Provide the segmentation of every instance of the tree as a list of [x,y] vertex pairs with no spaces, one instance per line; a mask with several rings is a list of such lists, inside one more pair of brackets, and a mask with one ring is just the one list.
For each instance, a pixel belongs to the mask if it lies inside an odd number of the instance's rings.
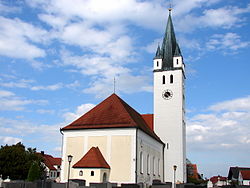
[[30,181],[34,181],[40,179],[42,174],[41,171],[41,169],[37,161],[34,161],[31,165],[28,173],[28,176],[27,180]]
[[[28,172],[33,162],[37,162],[37,164],[41,164],[42,160],[36,153],[36,149],[29,148],[25,149],[25,147],[22,143],[18,143],[10,146],[6,145],[5,146],[1,146],[0,151],[0,174],[2,174],[4,179],[5,178],[9,175],[10,179],[17,180],[24,180],[28,177]],[[42,172],[42,167],[40,169]]]

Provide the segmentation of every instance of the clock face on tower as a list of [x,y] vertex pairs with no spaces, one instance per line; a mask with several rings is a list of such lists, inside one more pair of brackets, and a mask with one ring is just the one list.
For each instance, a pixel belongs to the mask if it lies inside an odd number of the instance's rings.
[[164,90],[162,94],[162,97],[167,100],[171,99],[173,95],[173,92],[171,90],[167,89],[168,90]]

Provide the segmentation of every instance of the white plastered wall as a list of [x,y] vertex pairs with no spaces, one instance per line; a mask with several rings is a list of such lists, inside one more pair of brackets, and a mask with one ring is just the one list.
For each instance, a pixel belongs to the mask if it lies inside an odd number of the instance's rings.
[[[186,141],[185,118],[185,112],[184,77],[182,69],[176,69],[174,70],[170,70],[158,72],[154,72],[154,127],[156,133],[166,145],[164,154],[165,160],[165,165],[164,180],[169,182],[173,182],[173,178],[174,174],[173,167],[175,165],[177,166],[176,175],[176,181],[182,182],[186,182]],[[165,90],[171,90],[173,95],[171,99],[164,99],[162,95]],[[173,83],[170,83],[170,75],[173,75]],[[163,76],[165,76],[165,84],[163,84],[162,79]]]
[[[145,184],[152,185],[152,180],[157,179],[163,181],[163,155],[164,145],[161,143],[157,141],[142,131],[138,129],[137,138],[137,183],[143,183]],[[149,157],[149,163],[147,160],[148,155]],[[142,158],[141,160],[141,153],[142,151],[142,155],[143,159]],[[141,165],[141,162],[142,159],[142,163]]]
[[[98,146],[108,164],[111,166],[109,180],[110,182],[125,183],[135,183],[135,161],[136,155],[135,151],[136,141],[136,128],[132,128],[114,129],[110,128],[108,129],[99,129],[77,130],[71,130],[63,131],[63,149],[62,164],[61,181],[66,183],[68,174],[68,165],[67,156],[72,154],[73,158],[71,163],[71,167],[82,158],[89,150],[92,147],[96,147]],[[77,175],[76,170],[72,168],[70,170],[70,178],[74,179]]]
[[[107,177],[108,180],[109,178],[110,169],[91,168],[77,168],[72,172],[74,173],[73,176],[75,179],[82,179],[86,180],[86,186],[89,186],[90,183],[99,183],[103,182],[103,174],[106,173]],[[92,170],[94,172],[93,177],[91,174]],[[82,175],[80,175],[80,171],[82,171]]]

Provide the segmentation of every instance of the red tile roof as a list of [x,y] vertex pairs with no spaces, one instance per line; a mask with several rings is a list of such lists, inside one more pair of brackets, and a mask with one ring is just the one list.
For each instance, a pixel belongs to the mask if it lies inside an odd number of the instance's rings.
[[218,176],[214,176],[210,178],[210,181],[214,184],[218,182],[219,181],[226,181],[227,179],[227,177]]
[[198,171],[197,166],[196,164],[187,164],[187,166],[189,166],[192,171],[190,175],[188,176],[195,179],[199,179]]
[[110,169],[110,167],[109,165],[104,158],[98,147],[92,147],[77,163],[73,165],[73,168],[106,168]]
[[154,125],[153,116],[155,115],[151,114],[141,114],[142,117],[147,124],[149,128],[153,131],[154,129]]
[[240,171],[242,176],[243,180],[250,180],[250,170],[244,170]]
[[73,122],[67,126],[61,129],[63,131],[67,130],[84,129],[89,129],[110,128],[139,128],[147,134],[154,138],[160,142],[163,143],[160,139],[148,125],[142,116],[119,97],[115,94],[113,94],[107,98],[99,104],[89,111]]
[[60,166],[61,164],[61,158],[54,158],[53,156],[46,154],[40,153],[36,153],[39,155],[44,159],[44,164],[51,170],[58,170],[53,166],[55,165]]

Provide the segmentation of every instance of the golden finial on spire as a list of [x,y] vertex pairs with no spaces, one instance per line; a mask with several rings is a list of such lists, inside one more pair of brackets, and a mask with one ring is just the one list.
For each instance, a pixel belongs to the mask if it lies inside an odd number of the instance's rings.
[[169,9],[169,15],[172,10],[172,7],[171,0],[169,0],[169,6],[168,11]]

